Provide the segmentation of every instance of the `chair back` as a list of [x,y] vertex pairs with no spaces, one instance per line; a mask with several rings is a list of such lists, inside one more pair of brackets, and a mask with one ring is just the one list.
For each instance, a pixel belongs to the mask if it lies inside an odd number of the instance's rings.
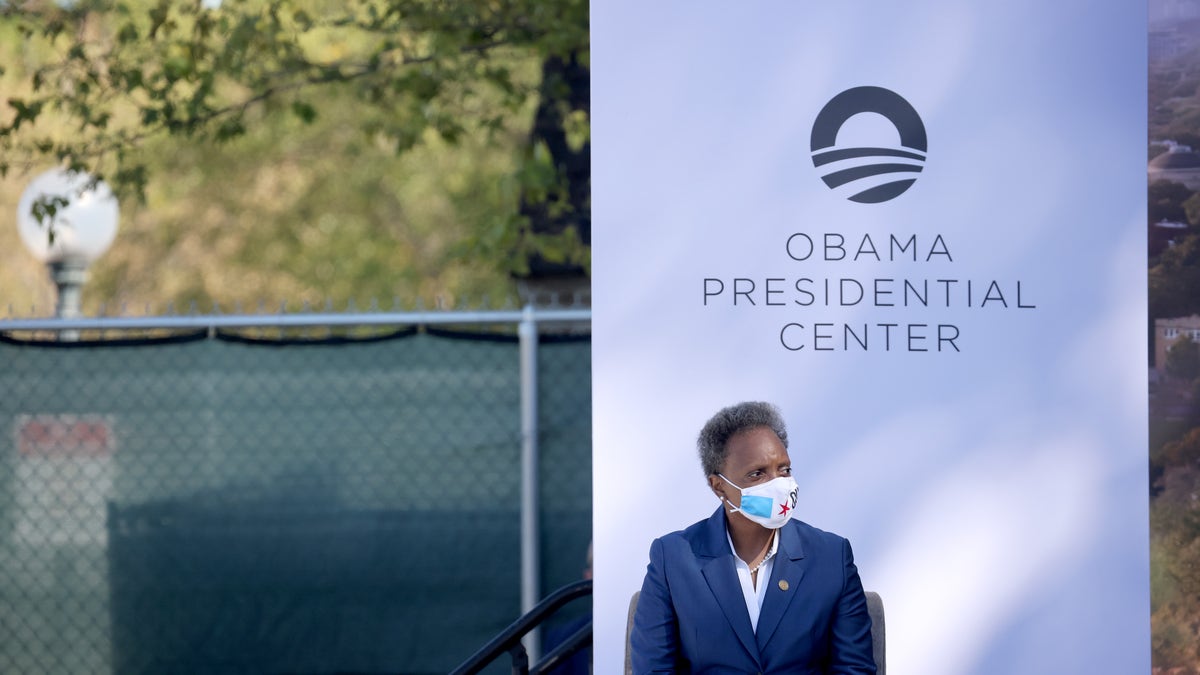
[[885,675],[886,665],[886,637],[884,609],[881,598],[878,593],[866,590],[865,594],[869,613],[872,623],[871,633],[872,637],[873,654],[877,669],[877,675]]
[[631,598],[628,610],[625,650],[625,671],[626,675],[632,675],[632,669],[631,636],[637,604],[640,594],[640,590],[634,593]]

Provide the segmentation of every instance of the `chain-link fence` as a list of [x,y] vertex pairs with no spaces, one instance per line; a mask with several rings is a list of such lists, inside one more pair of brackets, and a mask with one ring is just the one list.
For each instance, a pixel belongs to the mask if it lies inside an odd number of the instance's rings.
[[268,339],[208,327],[148,338],[67,342],[24,340],[0,332],[0,421],[9,445],[0,459],[0,673],[436,673],[449,671],[521,613],[523,412],[522,373],[535,371],[539,596],[580,577],[591,533],[590,346],[588,335],[540,336],[530,371],[513,328],[451,331],[392,323],[363,337]]

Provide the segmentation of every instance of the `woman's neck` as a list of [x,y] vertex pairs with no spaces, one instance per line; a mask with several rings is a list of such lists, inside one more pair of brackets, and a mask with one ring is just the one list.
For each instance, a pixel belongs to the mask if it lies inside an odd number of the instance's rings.
[[775,531],[764,527],[747,519],[739,514],[726,511],[728,530],[735,552],[739,558],[752,567],[765,556]]

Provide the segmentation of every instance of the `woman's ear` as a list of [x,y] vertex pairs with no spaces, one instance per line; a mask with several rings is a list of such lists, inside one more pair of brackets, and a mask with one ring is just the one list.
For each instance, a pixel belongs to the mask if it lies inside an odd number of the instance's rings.
[[727,499],[724,492],[725,485],[721,478],[715,474],[710,474],[708,477],[709,487],[722,503],[726,503]]

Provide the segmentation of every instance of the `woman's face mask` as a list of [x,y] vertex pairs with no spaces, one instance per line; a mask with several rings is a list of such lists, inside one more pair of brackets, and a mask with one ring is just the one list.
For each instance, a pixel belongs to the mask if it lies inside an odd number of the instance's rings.
[[720,473],[716,474],[731,485],[739,490],[741,494],[740,507],[734,507],[733,511],[742,513],[746,518],[769,529],[778,529],[790,520],[797,500],[798,486],[791,476],[781,476],[762,484],[744,488],[739,487]]

